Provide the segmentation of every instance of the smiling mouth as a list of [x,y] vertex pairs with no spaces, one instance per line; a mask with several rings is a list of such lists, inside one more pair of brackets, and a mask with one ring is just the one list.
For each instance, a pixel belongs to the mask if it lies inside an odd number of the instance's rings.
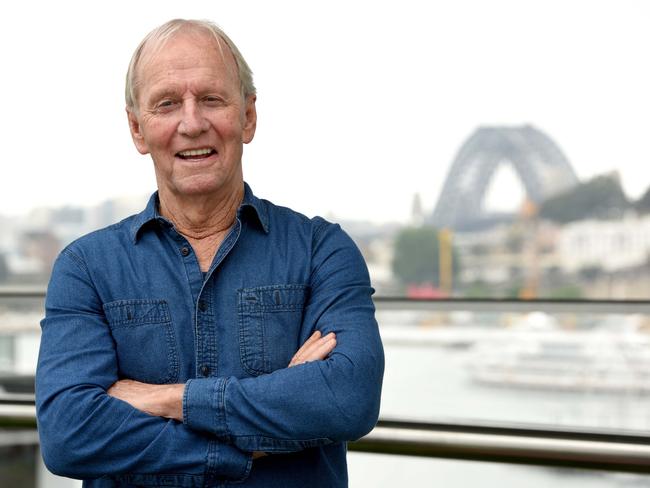
[[202,149],[197,149],[182,151],[176,153],[176,157],[185,160],[201,160],[209,157],[216,153],[215,149],[207,148]]

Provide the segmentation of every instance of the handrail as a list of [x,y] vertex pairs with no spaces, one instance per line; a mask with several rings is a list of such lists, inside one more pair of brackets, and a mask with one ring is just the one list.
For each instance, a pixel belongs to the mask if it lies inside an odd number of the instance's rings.
[[35,403],[35,395],[32,393],[8,393],[0,390],[0,405],[26,405],[33,406]]
[[[349,451],[503,463],[588,469],[647,474],[650,470],[650,437],[622,434],[603,434],[510,427],[503,427],[451,424],[439,424],[381,420],[374,430],[360,440],[348,444]],[[36,428],[36,414],[34,405],[0,405],[0,428]]]
[[374,297],[374,302],[378,310],[384,310],[399,311],[403,310],[441,312],[465,311],[474,312],[514,312],[525,313],[538,311],[551,313],[606,314],[650,314],[650,300],[631,300],[627,301],[609,300],[564,300],[542,299],[528,300],[506,299],[480,299],[458,298],[432,299],[411,299],[400,297]]
[[431,424],[384,420],[379,422],[372,432],[358,441],[347,444],[350,451],[403,455],[554,467],[577,468],[645,474],[650,473],[650,437],[624,434],[603,434],[541,429],[450,424]]
[[[650,314],[650,300],[585,300],[543,299],[526,300],[514,299],[484,299],[462,298],[427,299],[415,299],[403,297],[375,296],[373,300],[378,310],[413,310],[439,312],[461,311],[482,312],[527,312],[540,311],[552,313],[593,313]],[[0,286],[0,299],[15,298],[45,298],[46,288],[34,286],[11,287]]]
[[46,288],[38,286],[0,286],[0,299],[13,298],[44,298],[46,293]]
[[14,404],[12,405],[0,404],[0,429],[5,428],[29,428],[34,429],[37,427],[36,422],[36,410],[35,405],[22,405]]

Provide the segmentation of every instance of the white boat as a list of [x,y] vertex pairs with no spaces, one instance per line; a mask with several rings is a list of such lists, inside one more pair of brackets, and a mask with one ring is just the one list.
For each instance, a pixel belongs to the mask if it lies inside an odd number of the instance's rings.
[[505,330],[476,342],[470,349],[467,364],[470,377],[475,382],[496,386],[575,391],[645,393],[650,393],[650,336],[639,329],[637,320],[630,318],[614,327],[609,324],[589,330],[564,330],[549,322],[545,327],[532,326],[528,323],[510,330]]

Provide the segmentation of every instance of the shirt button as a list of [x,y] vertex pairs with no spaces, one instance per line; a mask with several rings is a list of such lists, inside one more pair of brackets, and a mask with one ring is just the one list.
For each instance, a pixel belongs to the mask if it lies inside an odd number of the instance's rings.
[[181,247],[181,252],[182,256],[186,257],[187,256],[190,254],[190,251],[188,247],[183,247],[182,249]]
[[210,371],[210,370],[209,366],[205,365],[203,365],[200,367],[200,371],[202,375],[206,377],[209,375]]
[[198,307],[201,312],[206,312],[208,308],[207,304],[204,300],[200,300],[198,303]]

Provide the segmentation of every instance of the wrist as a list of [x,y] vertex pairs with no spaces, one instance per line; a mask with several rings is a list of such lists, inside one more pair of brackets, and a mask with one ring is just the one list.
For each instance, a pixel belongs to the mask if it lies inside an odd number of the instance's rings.
[[174,384],[172,385],[161,385],[161,401],[160,405],[161,409],[159,416],[174,419],[182,422],[183,418],[182,411],[182,401],[185,384]]

